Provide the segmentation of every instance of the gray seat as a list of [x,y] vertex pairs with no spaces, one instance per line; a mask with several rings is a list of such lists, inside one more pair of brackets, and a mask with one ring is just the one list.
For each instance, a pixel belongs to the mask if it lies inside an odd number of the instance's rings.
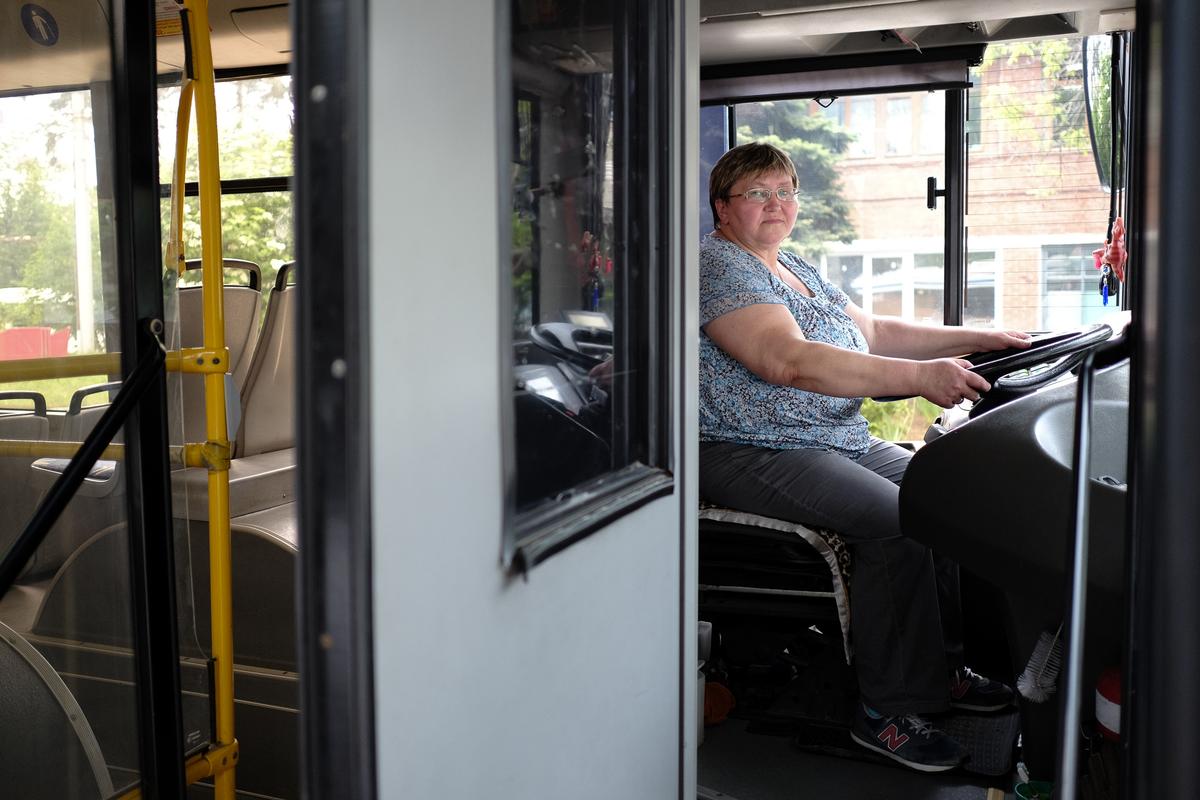
[[[295,621],[295,584],[297,545],[297,517],[294,496],[295,451],[292,424],[294,416],[294,289],[287,286],[291,265],[281,270],[241,392],[246,416],[239,435],[237,455],[230,464],[230,538],[234,619],[233,638],[238,725],[244,756],[238,775],[239,787],[276,796],[297,796],[298,688]],[[31,629],[43,647],[52,641],[68,648],[68,639],[120,648],[129,647],[132,638],[127,619],[113,610],[127,599],[105,604],[96,600],[101,594],[128,599],[129,587],[120,577],[114,582],[112,566],[124,557],[124,526],[117,525],[93,537],[66,562],[48,588]],[[180,641],[183,654],[202,666],[210,645],[207,469],[186,468],[172,474],[175,549],[180,605]],[[90,695],[80,695],[80,702],[89,707]]]
[[[0,537],[0,550],[5,542],[8,528],[14,526],[23,527],[36,507],[36,495],[31,497],[29,469],[34,457],[2,457],[0,461],[0,486],[4,487],[5,496],[4,505],[7,519]],[[25,399],[33,401],[32,411],[0,410],[0,440],[45,440],[50,438],[50,427],[45,399],[40,393],[19,391],[15,392],[0,392],[0,399]]]
[[[51,576],[75,549],[99,529],[124,518],[126,512],[123,497],[124,477],[118,461],[100,460],[93,467],[25,569],[24,576],[27,580]],[[83,387],[73,393],[66,412],[59,422],[57,439],[66,442],[82,442],[107,408],[107,404],[88,406],[83,405],[85,399],[103,393],[115,394],[121,384],[114,382]],[[33,497],[40,501],[69,464],[69,458],[41,457],[32,462],[29,477]],[[118,443],[123,439],[119,430],[113,441]]]
[[[99,530],[121,522],[125,517],[123,470],[115,461],[97,462],[24,572],[27,579],[51,576],[75,550]],[[260,304],[260,270],[256,264],[238,259],[225,259],[225,268],[244,271],[249,275],[248,285],[227,285],[223,287],[226,345],[229,349],[230,369],[235,387],[239,387],[249,370],[251,353],[257,340]],[[178,442],[180,430],[184,442],[200,442],[206,439],[203,377],[195,374],[169,375],[173,439]],[[115,393],[120,387],[119,382],[86,387],[75,392],[57,435],[61,441],[80,442],[88,435],[108,405],[83,406],[83,399],[100,392]],[[201,286],[187,286],[177,290],[179,327],[169,326],[168,348],[203,346]],[[41,458],[34,462],[30,471],[34,498],[44,496],[66,467],[68,458]],[[188,261],[187,268],[192,271],[200,266],[200,261]],[[113,441],[120,442],[123,435],[119,432]]]
[[[241,390],[242,420],[234,446],[234,456],[230,468],[230,516],[235,518],[272,508],[294,500],[295,440],[295,287],[287,282],[294,271],[294,262],[281,266],[268,299],[266,315]],[[200,468],[187,468],[173,474],[173,506],[176,516],[207,520],[207,470]]]
[[[31,457],[0,457],[0,483],[4,492],[5,521],[0,526],[0,553],[4,553],[20,534],[36,509],[38,491],[33,483],[30,469],[35,459]],[[50,429],[45,400],[41,394],[32,392],[3,392],[0,396],[6,399],[28,399],[34,403],[33,411],[0,411],[0,440],[45,440],[50,438]]]
[[[240,392],[246,378],[259,335],[259,324],[261,304],[261,273],[257,264],[239,259],[224,259],[224,269],[244,271],[249,275],[248,285],[225,284],[223,289],[226,345],[229,351],[229,370],[233,378],[234,388]],[[203,343],[203,319],[202,288],[198,286],[183,286],[178,289],[178,341],[173,341],[175,330],[171,331],[168,344],[169,349],[202,347]],[[206,442],[204,382],[201,374],[180,375],[180,405],[172,407],[171,412],[181,410],[183,421],[183,442]],[[188,270],[200,269],[200,260],[190,260],[185,263]]]
[[295,365],[296,315],[295,288],[287,283],[294,270],[295,261],[279,268],[273,289],[269,296],[267,310],[259,341],[242,387],[243,424],[239,430],[235,456],[249,456],[295,448],[295,396],[296,388]]

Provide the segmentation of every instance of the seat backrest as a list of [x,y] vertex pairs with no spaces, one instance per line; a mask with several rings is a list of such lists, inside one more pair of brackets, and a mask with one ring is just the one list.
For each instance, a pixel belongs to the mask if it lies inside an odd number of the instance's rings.
[[[73,393],[66,413],[62,419],[60,437],[61,441],[82,442],[95,426],[101,416],[108,407],[108,403],[87,406],[83,405],[84,398],[97,394],[108,393],[110,402],[122,385],[119,381],[82,387]],[[113,439],[114,443],[123,441],[123,431],[119,430]]]
[[243,412],[242,424],[239,430],[235,455],[243,457],[295,447],[295,351],[296,327],[295,286],[287,284],[296,264],[292,262],[281,267],[270,295],[260,337],[241,392]]
[[[251,275],[250,286],[228,285],[223,286],[225,329],[225,342],[229,351],[230,367],[236,389],[240,390],[247,375],[259,335],[259,318],[261,303],[259,267],[251,262],[234,259],[224,259],[226,269],[244,269]],[[203,321],[202,288],[198,286],[187,286],[178,289],[179,342],[169,342],[170,349],[197,347],[203,346]],[[195,374],[183,374],[181,380],[184,443],[206,441],[204,387],[203,376]],[[189,270],[199,268],[199,260],[189,260],[186,265]]]
[[[35,459],[31,457],[0,457],[0,490],[3,494],[4,522],[0,524],[0,555],[7,552],[8,547],[15,541],[31,518],[39,500],[39,494],[32,482],[31,465]],[[45,399],[38,395],[39,402],[35,402],[34,413],[7,411],[0,413],[0,440],[46,440],[50,438]],[[10,397],[19,393],[1,393]]]

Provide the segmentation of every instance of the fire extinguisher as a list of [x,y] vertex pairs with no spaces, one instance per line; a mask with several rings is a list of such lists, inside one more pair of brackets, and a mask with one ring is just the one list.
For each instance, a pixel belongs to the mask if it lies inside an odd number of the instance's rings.
[[1097,680],[1095,695],[1095,712],[1098,732],[1105,738],[1115,742],[1120,740],[1121,698],[1121,674],[1119,668],[1111,667],[1102,672]]

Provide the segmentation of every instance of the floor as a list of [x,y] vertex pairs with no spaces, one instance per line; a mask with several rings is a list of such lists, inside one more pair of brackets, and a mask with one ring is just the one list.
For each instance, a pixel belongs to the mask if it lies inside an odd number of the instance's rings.
[[922,774],[901,767],[806,752],[797,748],[790,737],[749,733],[745,720],[731,719],[706,729],[704,741],[698,751],[698,782],[703,800],[780,800],[828,798],[841,800],[1013,800],[1011,783],[1004,790],[993,787],[1006,785],[1003,780],[991,781],[960,771],[935,775]]

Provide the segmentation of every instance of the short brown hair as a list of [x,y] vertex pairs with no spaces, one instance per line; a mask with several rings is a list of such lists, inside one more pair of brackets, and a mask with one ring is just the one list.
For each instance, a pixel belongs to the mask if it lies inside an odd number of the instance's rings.
[[798,180],[794,165],[788,155],[774,145],[758,142],[752,142],[732,148],[721,157],[711,171],[709,181],[709,200],[715,228],[719,228],[719,219],[715,204],[717,199],[728,200],[731,189],[740,180],[745,177],[777,172],[783,172],[790,176],[794,188],[798,188]]

